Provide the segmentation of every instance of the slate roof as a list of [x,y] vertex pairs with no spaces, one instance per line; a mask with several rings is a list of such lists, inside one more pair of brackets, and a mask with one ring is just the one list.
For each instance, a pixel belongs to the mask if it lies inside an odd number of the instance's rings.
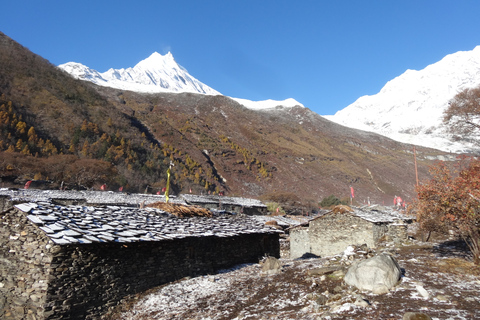
[[229,205],[233,205],[247,207],[257,207],[266,208],[266,205],[259,200],[239,197],[215,196],[208,196],[188,194],[182,194],[179,196],[188,203],[219,203]]
[[[88,205],[129,205],[137,206],[142,203],[147,204],[161,201],[165,201],[164,195],[142,194],[132,194],[119,192],[105,191],[86,191],[64,190],[50,190],[28,189],[16,189],[0,188],[0,196],[7,196],[12,200],[16,202],[29,202],[57,200],[73,200],[84,201]],[[169,202],[175,203],[186,204],[183,199],[171,196]]]
[[274,219],[277,223],[279,225],[286,228],[292,227],[308,223],[308,221],[312,219],[312,217],[302,216],[285,216],[277,215],[279,216],[253,215],[255,216],[251,216],[251,217],[260,222],[265,223]]
[[[83,200],[89,205],[109,204],[116,205],[139,205],[140,203],[149,204],[156,202],[165,202],[165,195],[141,194],[133,194],[109,191],[89,191],[59,190],[20,189],[16,189],[0,188],[0,196],[4,195],[9,197],[13,200],[18,202],[37,201],[49,201],[53,199],[78,200]],[[170,196],[169,202],[183,204],[202,203],[207,204],[212,203],[216,204],[220,203],[228,205],[233,205],[242,207],[254,207],[267,208],[260,200],[238,197],[234,197],[206,195],[181,194],[178,196]]]
[[349,214],[354,215],[367,221],[374,223],[393,223],[400,220],[406,222],[414,221],[415,217],[406,215],[396,210],[395,208],[376,205],[371,206],[359,207],[351,207],[352,212],[340,213],[335,213],[331,211],[327,212],[322,212],[322,214],[311,219],[308,222],[293,226],[289,229],[294,229],[298,227],[308,227],[309,223],[313,220],[321,219],[323,217],[330,214]]
[[364,206],[366,207],[352,208],[355,210],[351,213],[365,220],[369,221],[373,223],[392,223],[399,220],[406,221],[410,221],[414,219],[414,217],[405,215],[392,207],[378,206]]
[[157,241],[190,237],[203,237],[207,236],[228,237],[244,234],[259,233],[273,234],[279,231],[246,216],[220,215],[210,218],[202,217],[178,218],[162,210],[151,208],[142,209],[138,208],[117,206],[104,206],[100,207],[71,205],[67,206],[57,205],[47,201],[39,201],[18,204],[13,207],[26,213],[29,220],[36,225],[55,243],[59,245],[96,243],[105,242],[118,242],[123,243],[143,241]]

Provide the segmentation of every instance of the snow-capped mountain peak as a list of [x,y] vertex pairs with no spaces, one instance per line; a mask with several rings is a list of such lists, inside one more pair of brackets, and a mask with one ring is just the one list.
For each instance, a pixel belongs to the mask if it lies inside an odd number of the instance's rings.
[[462,51],[448,55],[439,61],[420,70],[407,70],[401,75],[386,83],[379,93],[369,96],[363,96],[347,107],[339,111],[333,116],[327,116],[328,119],[346,126],[382,134],[395,140],[452,152],[467,152],[472,150],[473,146],[464,141],[454,141],[447,133],[442,124],[443,112],[448,106],[448,102],[460,91],[480,85],[480,45],[469,51]]
[[[157,93],[160,92],[175,92],[173,93],[188,92],[212,95],[220,95],[222,94],[202,83],[190,75],[187,70],[176,62],[171,52],[164,55],[154,52],[147,58],[136,64],[133,68],[121,69],[110,69],[105,72],[101,73],[80,63],[70,62],[58,66],[76,78],[93,82],[99,85],[120,89],[141,92]],[[290,108],[296,106],[305,107],[300,103],[292,98],[282,101],[271,100],[257,101],[253,101],[245,99],[232,98],[247,108],[255,110],[272,109],[279,107]]]
[[79,63],[71,62],[64,64],[58,66],[78,79],[90,81],[99,85],[120,89],[141,92],[157,93],[158,92],[188,92],[215,95],[219,95],[220,93],[204,84],[189,74],[186,69],[177,64],[171,52],[164,55],[155,52],[147,58],[136,64],[133,68],[121,69],[110,69],[102,73],[83,65]]
[[186,71],[186,70],[176,63],[171,51],[164,55],[159,54],[158,52],[154,52],[147,58],[139,62],[134,68],[142,68],[148,70],[152,70],[160,68],[164,70],[171,69],[180,69]]

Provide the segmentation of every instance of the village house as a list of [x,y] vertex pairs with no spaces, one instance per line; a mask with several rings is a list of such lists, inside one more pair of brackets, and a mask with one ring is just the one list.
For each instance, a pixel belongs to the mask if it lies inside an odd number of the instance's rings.
[[372,207],[356,208],[347,207],[342,210],[334,210],[320,216],[314,218],[307,223],[293,227],[289,230],[290,236],[290,258],[294,259],[299,258],[307,254],[311,254],[322,257],[336,255],[342,253],[349,245],[361,245],[366,244],[369,248],[374,248],[382,241],[403,241],[407,239],[407,224],[413,221],[412,217],[406,216],[390,208],[375,206]]
[[[34,199],[39,200],[52,200],[57,203],[63,204],[104,205],[119,205],[132,206],[147,205],[154,202],[165,201],[165,195],[143,194],[130,194],[121,192],[105,191],[48,190],[28,189],[16,189],[0,188],[0,210],[2,207],[2,198],[18,201],[26,201]],[[212,195],[179,194],[178,196],[170,196],[169,202],[187,205],[194,205],[209,209],[249,215],[264,215],[268,214],[267,206],[259,200],[249,198]]]
[[217,213],[212,217],[198,217],[180,218],[159,209],[139,206],[139,201],[148,202],[150,198],[138,195],[130,195],[135,201],[123,197],[119,203],[131,202],[134,206],[95,204],[109,201],[105,191],[103,198],[96,194],[78,194],[44,193],[7,195],[0,192],[0,282],[0,319],[97,319],[124,297],[188,276],[206,274],[241,263],[256,262],[265,255],[279,257],[279,231],[244,215]]
[[260,201],[259,200],[239,197],[215,196],[207,196],[187,194],[181,194],[179,197],[189,204],[193,205],[197,205],[205,208],[217,210],[224,210],[229,212],[240,213],[248,215],[265,215],[268,213],[267,206]]

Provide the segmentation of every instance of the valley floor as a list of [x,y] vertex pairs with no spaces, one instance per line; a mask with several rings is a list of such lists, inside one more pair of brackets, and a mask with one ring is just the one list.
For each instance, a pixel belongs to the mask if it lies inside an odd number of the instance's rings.
[[[389,294],[375,295],[350,288],[344,284],[343,277],[332,274],[326,276],[312,275],[311,270],[326,266],[336,266],[346,268],[356,259],[364,258],[366,253],[358,251],[356,255],[321,258],[292,260],[281,258],[282,272],[274,275],[263,275],[260,264],[242,265],[230,270],[224,270],[218,274],[185,279],[153,289],[146,293],[132,298],[117,308],[116,313],[108,317],[112,319],[136,320],[157,319],[213,319],[217,320],[238,319],[382,319],[386,320],[401,319],[406,312],[422,312],[435,319],[480,319],[480,269],[473,264],[467,251],[456,242],[445,242],[429,243],[413,242],[408,245],[399,247],[387,246],[368,253],[371,255],[382,252],[389,252],[396,258],[404,272],[401,282]],[[427,290],[428,298],[421,295],[417,288],[419,285]]]

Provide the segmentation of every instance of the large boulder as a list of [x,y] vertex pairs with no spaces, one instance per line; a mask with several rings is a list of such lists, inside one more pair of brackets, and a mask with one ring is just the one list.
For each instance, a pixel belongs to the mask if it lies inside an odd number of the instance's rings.
[[401,276],[401,269],[395,259],[391,256],[387,254],[381,254],[368,259],[354,263],[348,270],[344,279],[347,284],[356,287],[361,290],[366,290],[371,291],[375,294],[381,294],[386,293],[397,284]]

